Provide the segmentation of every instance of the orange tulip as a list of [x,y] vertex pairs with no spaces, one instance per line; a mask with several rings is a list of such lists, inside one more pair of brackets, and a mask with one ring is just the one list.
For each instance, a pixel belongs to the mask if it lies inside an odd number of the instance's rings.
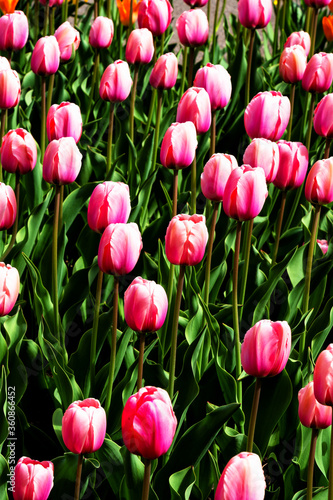
[[18,0],[0,0],[0,7],[1,11],[5,14],[9,13],[13,13],[18,2]]
[[333,12],[333,0],[332,0],[328,6],[331,12]]
[[331,15],[327,17],[323,17],[322,21],[323,29],[326,38],[329,42],[333,41],[333,15]]
[[[132,0],[117,0],[117,6],[119,11],[120,19],[121,23],[125,26],[129,26],[130,6],[130,1]],[[133,0],[133,5],[132,23],[133,25],[136,21],[138,16],[138,11],[140,0]]]

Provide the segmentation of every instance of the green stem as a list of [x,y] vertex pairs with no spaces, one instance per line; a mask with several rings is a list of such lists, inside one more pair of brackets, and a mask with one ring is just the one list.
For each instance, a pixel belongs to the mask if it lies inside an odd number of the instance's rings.
[[111,18],[111,1],[109,0],[107,0],[106,11],[106,17]]
[[315,452],[317,439],[318,437],[319,429],[317,429],[313,428],[312,430],[309,456],[307,474],[307,493],[306,500],[312,500],[313,482],[314,467],[315,459]]
[[240,294],[239,303],[243,305],[244,303],[246,291],[248,273],[250,257],[251,245],[251,241],[253,228],[254,218],[246,222],[245,240],[244,253],[244,262],[242,275],[241,290]]
[[58,232],[59,216],[60,198],[61,186],[56,184],[55,189],[54,216],[53,223],[52,253],[52,294],[54,315],[55,337],[60,340],[59,321],[58,294],[58,268],[57,264],[58,254]]
[[177,214],[177,207],[178,189],[178,170],[176,169],[174,170],[173,181],[173,198],[172,213],[172,217],[175,217]]
[[49,18],[49,22],[50,30],[49,28],[50,35],[54,35],[55,29],[54,27],[55,23],[55,7],[52,7],[50,11]]
[[41,76],[41,137],[41,143],[40,147],[41,151],[41,162],[43,162],[44,155],[45,151],[45,144],[46,122],[46,78],[45,76]]
[[98,332],[99,316],[101,297],[102,292],[103,276],[103,271],[99,269],[97,280],[96,294],[95,298],[94,313],[92,333],[91,338],[90,361],[90,392],[93,393],[95,384],[95,368],[96,360],[97,340]]
[[277,0],[276,16],[274,33],[273,50],[273,56],[276,54],[278,43],[279,26],[280,12],[280,1],[282,0]]
[[292,126],[293,118],[294,103],[295,95],[295,89],[296,85],[294,84],[291,85],[290,96],[290,117],[288,125],[287,134],[287,141],[290,141],[291,137]]
[[314,7],[313,6],[314,11],[314,15],[310,17],[312,17],[312,21],[311,38],[311,44],[309,56],[309,60],[314,54],[315,50],[315,45],[317,29],[318,15],[319,11],[318,8]]
[[190,47],[189,63],[188,76],[188,86],[189,88],[192,87],[193,81],[194,60],[195,51],[194,47]]
[[[64,2],[63,7],[64,5],[63,11],[62,22],[65,22],[67,20],[68,16],[68,0],[64,0]],[[80,0],[76,0],[78,1]]]
[[79,0],[77,0],[75,4],[75,8],[74,21],[74,26],[77,26],[78,12]]
[[94,0],[94,18],[95,20],[98,16],[99,12],[98,13],[99,9],[99,4],[98,0]]
[[109,122],[108,133],[107,154],[106,177],[109,173],[111,169],[112,161],[112,145],[113,135],[114,115],[114,103],[110,101],[110,107]]
[[75,487],[74,500],[79,500],[80,496],[80,488],[82,469],[83,455],[79,453],[78,458],[77,469],[76,476]]
[[148,500],[149,498],[150,481],[151,467],[151,460],[147,459],[144,459],[145,468],[144,473],[143,487],[142,494],[142,500]]
[[46,116],[52,104],[53,87],[54,87],[55,74],[51,74],[53,75],[50,75],[48,88],[47,97],[46,112]]
[[180,97],[183,95],[185,86],[185,81],[187,65],[187,60],[188,48],[186,47],[184,47],[183,52],[183,64],[181,80],[180,93]]
[[147,121],[145,130],[144,134],[144,138],[148,135],[151,124],[154,108],[157,89],[153,87],[151,97],[150,104]]
[[210,23],[210,10],[211,0],[208,0],[207,7],[207,14],[208,26]]
[[209,290],[210,278],[211,262],[215,230],[217,218],[219,206],[219,202],[213,202],[213,212],[207,248],[206,266],[205,271],[205,286],[204,299],[208,307],[209,299]]
[[20,175],[18,171],[16,173],[15,195],[17,207],[17,211],[15,220],[12,233],[11,240],[9,245],[3,254],[0,258],[0,261],[4,263],[5,259],[10,252],[14,245],[16,240],[16,237],[18,229],[19,210],[20,194]]
[[272,261],[272,265],[273,267],[276,262],[278,250],[281,232],[284,213],[286,201],[286,197],[287,193],[286,191],[282,191],[282,195],[281,204],[278,216],[276,230],[276,235],[274,244]]
[[255,29],[251,29],[250,42],[248,56],[248,62],[246,78],[245,97],[245,105],[246,107],[249,103],[250,99],[250,89],[251,71],[253,54],[253,50],[255,35]]
[[48,23],[49,15],[49,0],[46,0],[46,3],[44,15],[44,23],[43,36],[46,36],[47,34]]
[[185,265],[180,265],[179,275],[177,289],[174,311],[172,328],[171,341],[170,362],[169,377],[168,392],[172,400],[174,393],[174,388],[175,372],[176,364],[177,342],[178,326],[179,316],[181,301],[184,279],[185,269]]
[[196,213],[196,153],[193,160],[193,161],[191,165],[191,213],[194,214]]
[[260,395],[262,383],[262,378],[256,378],[255,388],[254,393],[252,405],[250,418],[248,432],[246,452],[252,452],[253,446],[255,429],[258,410],[259,404]]
[[107,395],[106,399],[105,408],[106,414],[108,415],[110,407],[114,378],[116,354],[117,331],[118,309],[119,283],[119,278],[116,276],[114,276],[114,284],[113,307],[112,334],[111,339],[111,351],[109,371]]
[[129,128],[131,142],[132,141],[134,144],[134,118],[135,102],[137,86],[138,79],[139,65],[135,64],[134,68],[134,72],[133,85],[131,94],[130,111],[130,130]]
[[210,152],[210,156],[211,156],[215,153],[216,137],[216,111],[218,110],[212,110],[212,114],[211,133],[211,137]]
[[34,43],[36,44],[38,38],[39,30],[39,1],[35,0],[34,5]]
[[[332,417],[331,434],[330,453],[329,472],[329,483],[328,496],[328,500],[333,500],[333,419]],[[333,412],[333,407],[332,410]]]
[[[321,205],[315,205],[315,212],[313,221],[312,225],[311,234],[308,253],[305,278],[305,285],[303,299],[303,308],[302,306],[303,313],[307,313],[308,309],[309,300],[311,277],[312,266],[313,260],[314,252],[317,236],[318,227],[320,218]],[[302,348],[301,351],[303,351],[305,346],[305,340],[304,335],[301,339]]]
[[99,65],[99,61],[100,55],[99,56],[99,51],[96,47],[95,51],[94,66],[91,85],[89,100],[85,123],[87,124],[89,120],[90,113],[95,90],[97,75],[97,73]]
[[241,373],[241,365],[240,342],[239,324],[238,309],[238,273],[239,259],[241,236],[241,230],[242,222],[237,220],[236,237],[235,246],[235,250],[233,262],[233,278],[232,301],[232,309],[233,323],[234,333],[236,360],[236,382],[237,386],[236,390],[238,403],[242,404],[242,382],[239,378]]
[[144,353],[145,345],[145,334],[144,332],[140,332],[140,343],[139,348],[138,369],[137,390],[138,392],[142,386],[143,372]]
[[133,24],[132,19],[133,21],[133,0],[130,0],[130,8],[129,19],[128,32],[128,36],[129,36],[132,30]]
[[[281,29],[281,33],[283,33],[285,32],[285,28],[286,12],[287,8],[288,0],[284,0],[283,5],[282,14]],[[281,39],[280,42],[282,39],[281,37]]]
[[63,222],[63,208],[64,194],[64,190],[65,186],[63,185],[61,185],[60,194],[60,200],[59,215],[58,234],[59,237],[62,228]]
[[[0,147],[2,144],[3,138],[5,134],[6,115],[6,109],[2,109],[1,112],[1,117],[0,136]],[[2,182],[2,173],[1,156],[0,159],[0,182]]]
[[332,139],[327,137],[326,140],[325,146],[324,159],[328,159],[329,157],[331,141]]
[[308,127],[306,139],[306,146],[308,150],[310,156],[311,135],[312,131],[313,116],[315,103],[316,96],[315,93],[312,93],[311,96],[311,101],[309,113],[308,118]]
[[163,89],[158,89],[157,95],[158,95],[157,105],[156,122],[154,140],[153,152],[152,169],[151,171],[153,172],[155,171],[157,156],[158,147],[159,143],[160,127],[161,112],[163,97]]
[[213,36],[212,55],[212,59],[214,64],[215,62],[215,58],[216,40],[217,39],[216,34],[217,30],[218,14],[220,0],[216,0],[215,12],[214,19]]
[[309,5],[306,9],[306,14],[305,31],[308,32],[311,36],[310,29],[311,11],[311,7]]

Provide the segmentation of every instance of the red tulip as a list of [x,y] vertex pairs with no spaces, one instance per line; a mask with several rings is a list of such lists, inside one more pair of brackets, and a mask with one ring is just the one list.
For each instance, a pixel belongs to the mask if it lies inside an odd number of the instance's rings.
[[315,365],[313,379],[314,395],[318,402],[324,405],[333,406],[333,344],[330,344],[326,349],[320,353],[318,357]]
[[277,173],[275,179],[273,180],[273,184],[280,189],[284,190],[291,189],[295,189],[301,186],[306,176],[308,165],[308,153],[307,149],[301,142],[278,141],[279,155],[279,163]]
[[0,264],[0,291],[1,289],[0,298],[0,317],[4,316],[10,313],[16,303],[19,292],[20,284],[20,279],[19,274],[16,268],[2,262]]
[[82,133],[82,121],[81,112],[79,106],[73,103],[67,102],[63,102],[60,104],[53,104],[48,111],[46,125],[48,140],[50,141],[64,137],[73,137],[76,143],[79,141]]
[[70,60],[73,55],[78,48],[80,44],[80,33],[67,21],[60,25],[57,29],[54,34],[58,42],[60,51],[60,60],[63,62]]
[[54,140],[50,142],[46,149],[43,161],[43,176],[44,180],[53,184],[57,184],[61,185],[68,184],[75,181],[80,171],[82,163],[82,156],[73,138],[71,137],[65,137],[58,140]]
[[168,128],[162,141],[160,155],[160,159],[163,166],[172,169],[181,169],[190,166],[194,159],[197,146],[197,138],[195,126],[191,120],[183,123],[174,123]]
[[31,60],[31,68],[34,73],[44,76],[48,76],[56,73],[59,67],[60,61],[60,52],[59,45],[55,36],[46,36],[39,39],[36,44],[33,50]]
[[171,23],[171,19],[173,8],[168,0],[141,0],[139,4],[138,15],[138,22],[139,28],[146,28],[152,32],[153,36],[158,36],[163,34]]
[[333,200],[333,157],[326,159],[317,161],[312,167],[307,177],[305,185],[305,198],[312,203],[322,205],[331,203]]
[[114,26],[112,20],[106,17],[102,16],[95,17],[95,19],[90,29],[89,36],[89,42],[92,47],[100,49],[104,48],[108,48],[111,44],[113,38],[114,32]]
[[256,28],[265,28],[270,21],[272,13],[272,4],[271,0],[238,0],[238,12],[239,22],[244,26],[250,29]]
[[17,210],[17,204],[15,194],[11,186],[5,184],[0,182],[0,230],[8,229],[13,226],[16,218]]
[[232,88],[231,83],[231,77],[227,70],[223,66],[207,63],[207,65],[197,71],[194,81],[194,86],[204,88],[208,93],[211,104],[211,109],[214,110],[224,108],[230,100]]
[[313,122],[314,128],[317,134],[323,137],[329,138],[333,138],[333,92],[323,97],[316,107],[314,113],[314,117]]
[[21,91],[21,87],[19,77],[16,71],[9,69],[5,69],[0,72],[0,109],[8,109],[14,107],[18,104],[20,97]]
[[333,54],[329,53],[320,52],[312,56],[306,67],[303,77],[302,81],[302,85],[303,89],[309,92],[313,92],[320,93],[324,92],[328,90],[332,83],[333,75]]
[[131,207],[129,189],[128,185],[121,182],[106,181],[97,185],[92,193],[88,206],[87,219],[89,227],[94,231],[101,233],[105,230],[108,225],[112,223],[127,223],[130,213]]
[[216,152],[208,161],[205,165],[201,177],[201,188],[202,192],[206,198],[212,201],[221,202],[223,199],[225,186],[231,173],[238,165],[236,158],[232,155],[217,153]]
[[100,96],[103,100],[110,101],[114,103],[124,101],[129,96],[133,82],[131,78],[128,63],[121,60],[117,60],[108,66],[103,73],[99,90]]
[[332,409],[328,406],[323,405],[318,402],[315,397],[314,392],[314,382],[310,382],[298,392],[298,399],[299,403],[298,414],[301,422],[304,426],[309,428],[324,429],[331,425],[332,421]]
[[150,62],[153,56],[154,51],[154,47],[152,34],[146,27],[141,29],[136,29],[131,32],[127,42],[125,55],[128,63],[135,64],[146,64]]
[[246,132],[251,138],[251,139],[259,137],[275,141],[281,138],[287,127],[290,115],[290,102],[287,96],[283,96],[280,92],[272,91],[260,92],[252,99],[246,108],[244,116],[244,121]]
[[279,166],[279,149],[276,143],[268,140],[260,138],[255,138],[246,149],[243,156],[243,163],[249,165],[254,168],[260,167],[264,170],[267,183],[273,182],[277,174]]
[[185,46],[193,47],[197,47],[205,44],[208,38],[209,33],[209,29],[207,17],[204,11],[200,9],[191,9],[193,10],[186,11],[181,14],[176,23],[176,27],[179,39],[181,44]]
[[37,150],[36,143],[32,135],[22,128],[16,128],[18,129],[10,130],[3,138],[0,151],[1,157],[1,163],[4,170],[11,173],[19,172],[21,175],[29,172],[33,170],[36,164],[37,158]]
[[280,58],[279,67],[279,71],[280,75],[284,82],[294,84],[302,80],[306,68],[307,62],[307,57],[305,52],[303,48],[299,45],[294,45],[294,46],[285,48],[282,53]]
[[14,500],[47,500],[54,483],[54,466],[52,462],[48,461],[39,462],[39,461],[31,459],[27,457],[21,457],[15,467],[15,487],[13,490],[13,496]]
[[206,132],[209,130],[211,123],[211,105],[209,96],[205,89],[196,87],[190,87],[183,95],[178,104],[176,121],[182,123],[189,121],[193,121],[198,135]]
[[194,215],[180,214],[172,218],[167,229],[165,239],[165,250],[167,258],[172,264],[181,265],[197,265],[203,258],[208,238],[208,233],[204,216],[195,214]]
[[178,62],[176,56],[172,53],[164,54],[158,58],[151,73],[149,81],[151,85],[155,88],[168,89],[172,88],[175,84],[177,79],[178,71]]
[[28,20],[25,14],[21,11],[15,11],[14,13],[8,14],[3,15],[0,19],[0,50],[16,51],[22,49],[25,45],[27,41],[29,32]]

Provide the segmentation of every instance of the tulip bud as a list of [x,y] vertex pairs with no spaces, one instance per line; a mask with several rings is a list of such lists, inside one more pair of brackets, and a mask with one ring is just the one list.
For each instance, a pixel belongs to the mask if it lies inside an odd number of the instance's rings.
[[55,36],[46,36],[39,39],[36,44],[33,50],[31,60],[31,68],[33,72],[39,75],[44,76],[48,76],[57,72],[60,62],[60,51],[58,42]]
[[305,198],[312,203],[322,205],[331,203],[333,200],[333,157],[326,159],[317,161],[312,167],[307,177],[305,185]]
[[121,182],[106,181],[97,185],[93,191],[88,205],[87,220],[89,227],[94,231],[101,233],[105,230],[108,225],[112,223],[127,223],[130,213],[131,207],[129,189],[128,185]]
[[127,62],[133,64],[146,64],[150,62],[153,56],[154,50],[153,37],[151,32],[145,28],[140,29],[136,29],[131,32],[128,38],[125,55]]
[[1,289],[0,298],[0,315],[1,317],[5,316],[10,313],[14,306],[16,302],[19,292],[20,285],[20,281],[19,274],[16,268],[2,262],[0,264],[0,291]]
[[27,41],[28,37],[29,29],[28,24],[28,20],[25,14],[21,11],[15,11],[14,13],[8,14],[3,15],[0,19],[0,50],[16,51],[22,49],[25,45]]
[[273,182],[277,174],[279,166],[279,149],[277,144],[273,142],[266,139],[256,138],[250,144],[246,149],[243,156],[243,163],[249,165],[253,168],[261,167],[264,170],[267,183]]
[[164,89],[164,90],[172,88],[175,84],[177,79],[178,71],[178,62],[176,56],[172,53],[164,54],[158,58],[151,73],[149,81],[152,87]]
[[19,77],[16,71],[9,69],[5,69],[0,72],[0,109],[8,109],[14,107],[18,104],[20,97],[21,91],[21,87]]
[[117,60],[108,66],[105,70],[102,76],[99,90],[100,96],[103,100],[110,101],[114,103],[124,101],[129,96],[133,82],[131,78],[128,63],[121,60]]
[[74,182],[80,171],[82,163],[82,156],[73,138],[71,137],[65,137],[58,140],[54,140],[50,142],[46,149],[43,161],[43,179],[49,183],[62,185]]
[[199,135],[208,131],[211,124],[211,105],[209,96],[205,89],[196,87],[190,87],[183,95],[178,104],[176,121],[182,123],[190,121],[194,123],[196,130]]
[[320,353],[317,359],[314,370],[313,381],[314,393],[315,397],[319,403],[324,405],[333,406],[333,344],[330,344],[326,349]]
[[33,170],[36,164],[37,158],[37,150],[36,143],[32,135],[22,128],[18,128],[7,132],[7,133],[3,138],[0,151],[1,157],[1,163],[4,170],[11,173],[19,172],[22,175],[27,173]]
[[307,57],[310,51],[311,43],[310,35],[306,32],[304,31],[300,31],[298,32],[293,32],[287,39],[284,45],[284,48],[290,47],[295,45],[299,45],[302,46],[305,52],[305,53]]
[[101,16],[95,17],[95,19],[90,29],[89,36],[89,42],[92,47],[100,49],[104,48],[108,48],[111,44],[114,34],[114,26],[112,20],[107,17]]
[[304,0],[305,4],[308,6],[312,7],[319,8],[327,6],[330,2],[332,0]]
[[13,496],[14,500],[47,500],[54,483],[54,466],[52,462],[48,461],[39,462],[39,461],[31,459],[27,457],[21,457],[15,467],[14,478],[15,476],[15,487],[13,490]]
[[139,28],[146,28],[151,32],[153,36],[159,36],[163,34],[171,23],[171,19],[173,8],[168,0],[142,0],[139,2],[138,17],[138,22]]
[[327,17],[323,17],[322,21],[322,25],[324,33],[326,38],[329,42],[333,41],[333,16],[331,15]]
[[201,7],[205,6],[208,2],[208,0],[184,0],[185,3],[193,8],[194,7]]
[[331,425],[332,421],[332,412],[331,407],[320,404],[316,399],[314,395],[314,391],[313,382],[310,382],[298,392],[298,397],[299,405],[298,412],[299,418],[303,426],[310,428],[324,429]]
[[101,447],[104,441],[106,430],[106,414],[104,408],[102,408],[99,401],[93,398],[89,398],[82,401],[75,401],[68,407],[62,419],[62,436],[66,447],[73,453],[80,454],[93,453]]
[[64,137],[73,137],[76,143],[79,141],[82,133],[82,121],[81,112],[79,106],[73,103],[67,102],[63,102],[60,104],[53,104],[48,111],[46,125],[48,140],[50,141]]
[[80,33],[74,28],[71,25],[68,20],[60,25],[57,29],[54,34],[58,42],[60,51],[60,58],[61,62],[65,62],[71,59],[73,55],[78,48],[80,44]]
[[167,392],[160,388],[148,386],[141,389],[127,400],[122,415],[122,424],[121,422],[123,440],[125,445],[131,453],[141,455],[143,458],[151,460],[157,458],[166,453],[171,445],[175,432],[177,424],[177,420],[173,410],[171,401]]
[[246,452],[242,452],[230,459],[224,469],[218,484],[215,495],[215,500],[263,500],[265,496],[265,490],[266,486],[265,479],[259,456],[253,453]]
[[303,48],[299,45],[294,45],[294,46],[285,48],[282,53],[280,58],[279,67],[279,71],[280,75],[284,82],[294,84],[302,80],[306,68],[307,62],[307,57]]
[[301,186],[306,176],[308,165],[308,150],[302,143],[298,142],[281,141],[277,142],[279,150],[279,161],[277,173],[272,183],[281,190],[295,189]]
[[0,230],[8,229],[13,226],[16,218],[17,210],[17,204],[15,194],[11,186],[5,184],[0,182]]
[[[120,21],[124,26],[128,27],[130,23],[129,24],[130,10],[130,4],[131,0],[117,0],[117,5],[119,13]],[[132,20],[131,24],[134,24],[136,22],[138,15],[138,11],[140,0],[139,1],[135,0],[133,0],[133,7]]]
[[138,227],[136,223],[115,223],[107,226],[102,235],[99,246],[98,253],[98,266],[104,273],[111,274],[118,276],[127,274],[133,270],[139,258],[142,247],[142,238]]
[[168,308],[168,301],[166,293],[163,287],[153,282],[137,276],[126,290],[124,296],[124,310],[125,320],[128,326],[133,330],[139,332],[154,332],[158,330],[162,327],[165,320]]
[[250,29],[259,28],[265,28],[270,21],[272,13],[272,4],[271,0],[238,0],[238,12],[239,22],[245,27]]
[[264,138],[275,141],[281,138],[287,127],[290,115],[290,102],[288,97],[284,96],[279,92],[273,91],[259,92],[250,102],[246,108],[244,116],[244,122],[246,131],[251,139],[258,137]]
[[233,169],[239,166],[236,159],[233,155],[215,153],[208,161],[205,165],[201,177],[201,188],[202,192],[206,198],[212,201],[221,202],[223,199],[225,186],[230,175]]
[[316,107],[314,113],[314,117],[313,122],[314,128],[317,134],[321,136],[329,139],[333,138],[333,92],[323,97]]
[[11,69],[10,64],[7,58],[5,57],[0,56],[0,73],[3,70]]
[[204,216],[195,214],[194,215],[180,214],[172,218],[167,229],[165,239],[165,250],[167,258],[172,264],[181,265],[197,265],[203,258],[208,238],[208,233]]
[[197,47],[202,45],[206,43],[208,38],[209,32],[208,20],[206,15],[204,11],[200,9],[191,9],[191,10],[183,12],[178,19],[176,23],[176,27],[179,39],[181,44],[185,46],[193,47]]
[[317,239],[317,243],[321,250],[324,255],[327,253],[329,244],[328,245],[328,241],[324,239]]
[[268,194],[264,170],[261,167],[253,168],[248,165],[243,165],[232,170],[225,186],[223,201],[223,208],[227,216],[242,221],[253,219],[259,214],[264,204]]
[[241,347],[241,361],[243,368],[246,373],[255,377],[269,377],[278,375],[284,369],[289,357],[291,348],[291,331],[290,327],[286,321],[278,321],[274,322],[269,320],[261,320],[246,332],[243,343]]
[[320,52],[312,56],[306,67],[303,77],[302,82],[302,86],[305,91],[310,92],[322,93],[328,90],[331,85],[333,77],[333,54],[329,53]]
[[160,155],[161,162],[164,167],[172,169],[181,169],[190,166],[194,159],[196,149],[198,144],[195,126],[191,120],[183,123],[174,123],[168,128],[162,141]]
[[224,108],[230,100],[232,88],[231,83],[231,77],[227,70],[223,66],[207,63],[207,65],[197,71],[194,81],[194,86],[204,88],[208,93],[211,104],[211,109],[214,110]]

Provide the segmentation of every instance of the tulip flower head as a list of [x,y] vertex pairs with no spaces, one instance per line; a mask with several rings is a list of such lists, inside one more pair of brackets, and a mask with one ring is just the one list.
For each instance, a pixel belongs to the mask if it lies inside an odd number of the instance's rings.
[[25,45],[27,41],[29,32],[28,20],[25,14],[21,11],[15,11],[15,12],[3,15],[0,19],[0,50],[16,51],[22,49]]
[[333,77],[333,54],[329,53],[320,52],[313,55],[307,65],[303,77],[302,82],[302,86],[305,91],[310,92],[322,93],[328,90],[332,83]]
[[92,47],[100,49],[104,48],[108,48],[111,44],[113,38],[114,32],[114,28],[113,21],[106,17],[102,16],[98,16],[94,21],[90,29],[89,36],[89,42]]
[[48,111],[46,125],[48,140],[50,141],[64,137],[73,137],[76,143],[79,141],[82,133],[82,121],[81,112],[79,106],[73,103],[67,102],[63,102],[60,104],[53,104]]
[[238,165],[236,158],[232,155],[219,153],[215,153],[208,161],[205,165],[201,177],[201,188],[202,192],[206,198],[212,201],[219,202],[223,201],[224,192],[227,181],[231,173]]
[[128,38],[125,55],[128,63],[135,64],[148,64],[151,60],[153,56],[154,50],[154,46],[152,33],[146,28],[136,29],[131,32]]
[[272,4],[271,0],[238,0],[238,15],[240,23],[247,28],[252,29],[265,28],[270,21],[272,13]]
[[327,253],[329,244],[327,240],[323,239],[317,239],[317,243],[321,250],[324,255]]
[[[63,0],[49,0],[49,7],[54,7],[59,6],[63,4]],[[39,0],[39,1],[42,5],[46,6],[47,0]]]
[[19,77],[16,71],[9,69],[3,69],[0,73],[0,109],[8,109],[14,107],[18,104],[20,98],[21,92],[21,87]]
[[[132,0],[117,0],[117,5],[119,13],[120,21],[123,25],[127,27],[130,23],[129,19],[130,15],[130,1]],[[133,4],[132,23],[130,24],[134,24],[136,21],[138,16],[138,12],[140,0],[133,0]]]
[[16,268],[2,262],[0,264],[0,291],[1,289],[0,298],[0,317],[5,316],[10,313],[16,303],[19,292],[20,284],[20,279],[19,274]]
[[61,185],[68,184],[75,181],[81,169],[82,163],[82,155],[77,146],[73,137],[63,137],[58,140],[54,140],[49,143],[46,149],[43,161],[43,179],[49,183]]
[[102,76],[99,89],[100,97],[104,100],[112,102],[122,102],[129,96],[133,82],[130,73],[129,67],[127,61],[117,60],[108,66],[105,70]]
[[326,38],[329,42],[333,41],[333,15],[331,15],[327,17],[324,16],[322,20],[322,25],[324,33]]
[[37,158],[37,150],[36,143],[32,135],[22,128],[18,128],[7,132],[7,133],[3,138],[0,151],[1,157],[1,163],[4,170],[13,173],[18,172],[22,175],[27,173],[33,170],[36,164]]
[[317,359],[314,370],[313,380],[314,394],[317,401],[323,405],[333,406],[333,344],[330,344],[325,350],[320,353]]
[[194,7],[201,7],[205,6],[208,2],[208,0],[184,0],[184,2],[188,5],[193,8]]
[[143,456],[143,458],[151,460],[159,457],[168,451],[174,436],[177,424],[177,420],[173,410],[171,401],[167,392],[160,388],[149,386],[142,388],[128,399],[123,410],[121,427],[124,444],[131,453]]
[[182,13],[178,19],[176,23],[176,27],[180,43],[185,46],[190,47],[198,47],[205,44],[207,42],[209,31],[208,20],[206,15],[204,11],[200,9],[192,9]]
[[305,4],[308,6],[318,8],[324,7],[328,5],[329,5],[331,0],[304,0]]
[[0,8],[3,13],[4,14],[13,13],[18,2],[18,0],[0,0]]
[[205,89],[197,87],[190,87],[183,95],[178,103],[176,120],[181,123],[191,121],[194,123],[196,130],[199,135],[208,131],[211,124],[211,107],[209,95]]
[[128,185],[121,182],[106,181],[97,185],[92,193],[88,206],[87,217],[87,221],[90,228],[94,231],[101,233],[105,230],[108,225],[112,223],[127,223],[130,213],[131,207],[129,189]]
[[58,42],[56,37],[52,35],[40,38],[37,42],[33,50],[31,60],[31,68],[34,73],[43,76],[48,76],[56,73],[59,67],[60,61],[60,51]]
[[333,92],[323,97],[316,107],[314,113],[313,123],[316,133],[321,136],[329,139],[333,138]]
[[277,172],[273,182],[275,186],[282,190],[295,189],[301,186],[305,178],[308,167],[308,149],[301,143],[280,140],[277,144],[279,149],[279,162]]
[[306,68],[307,62],[307,57],[305,52],[303,48],[299,45],[293,45],[295,46],[288,47],[284,49],[281,55],[279,65],[279,69],[280,75],[284,82],[294,84],[302,80]]
[[313,382],[310,382],[298,392],[298,400],[299,404],[298,413],[302,425],[309,428],[324,429],[330,426],[332,422],[332,412],[331,407],[320,404],[315,397],[314,392],[314,386]]
[[139,2],[138,15],[138,22],[139,28],[146,28],[155,36],[159,36],[163,34],[171,23],[171,18],[173,9],[169,1],[170,0],[142,0]]
[[333,157],[326,159],[317,161],[312,167],[307,177],[305,185],[305,198],[312,203],[320,205],[328,204],[333,201]]
[[295,45],[299,45],[302,46],[305,52],[306,56],[309,54],[311,46],[311,41],[310,36],[307,32],[303,31],[298,31],[300,32],[293,32],[287,39],[284,45],[284,48],[290,47]]
[[16,218],[17,212],[17,204],[15,194],[11,186],[5,184],[0,182],[0,230],[8,229],[13,226]]
[[48,461],[39,462],[39,461],[31,459],[27,457],[21,457],[18,461],[15,467],[14,478],[15,476],[15,487],[13,490],[13,496],[14,500],[47,500],[54,483],[54,466],[52,462]]
[[212,110],[221,109],[227,105],[230,99],[232,90],[231,77],[227,70],[221,65],[215,65],[207,62],[207,65],[197,71],[194,81],[194,87],[202,87],[207,91],[210,99]]
[[160,158],[161,162],[164,167],[177,170],[180,169],[185,168],[191,165],[194,159],[197,146],[198,145],[196,131],[195,127],[192,121],[188,121],[183,123],[173,123],[167,130],[162,141],[161,147]]
[[244,123],[246,131],[250,138],[253,139],[258,137],[268,139],[272,141],[276,141],[281,138],[287,127],[290,116],[290,103],[289,98],[276,91],[265,91],[255,95],[246,108],[244,116]]
[[155,64],[151,73],[149,81],[152,87],[166,90],[172,88],[175,84],[177,79],[178,71],[178,62],[175,54],[171,53],[167,53],[160,56],[157,60]]
[[273,182],[277,174],[279,163],[280,158],[278,145],[274,142],[267,140],[269,139],[255,138],[246,149],[243,156],[243,163],[249,165],[254,168],[260,167],[264,170],[267,183]]
[[7,58],[2,56],[0,56],[0,71],[4,70],[11,69],[10,64]]
[[70,60],[78,48],[80,44],[80,33],[67,21],[60,25],[57,29],[54,34],[58,42],[60,51],[60,58],[61,62],[65,62]]
[[165,250],[167,258],[172,264],[181,265],[197,265],[203,258],[208,238],[208,233],[204,216],[195,214],[194,215],[180,214],[172,218],[168,226],[165,238]]

